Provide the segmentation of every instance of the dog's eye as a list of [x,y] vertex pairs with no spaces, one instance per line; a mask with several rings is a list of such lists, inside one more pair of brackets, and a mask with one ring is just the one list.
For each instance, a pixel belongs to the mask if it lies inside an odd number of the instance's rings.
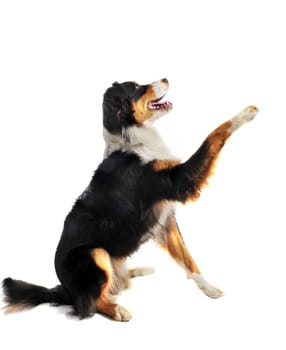
[[137,91],[140,87],[140,85],[139,84],[135,84],[135,88]]

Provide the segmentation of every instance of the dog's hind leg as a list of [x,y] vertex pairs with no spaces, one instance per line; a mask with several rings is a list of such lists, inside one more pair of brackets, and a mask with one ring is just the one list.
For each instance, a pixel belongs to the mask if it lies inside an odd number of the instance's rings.
[[129,321],[132,317],[129,311],[115,302],[113,295],[112,297],[113,277],[113,266],[109,255],[106,250],[101,248],[93,249],[91,253],[93,258],[96,265],[105,272],[107,278],[106,283],[102,285],[101,294],[97,299],[95,303],[96,312],[98,312],[111,318],[117,321]]
[[174,215],[170,215],[166,223],[165,228],[156,238],[156,240],[162,248],[166,250],[179,265],[183,267],[186,272],[188,277],[194,280],[199,288],[208,296],[212,298],[218,298],[222,296],[223,292],[219,289],[215,287],[208,283],[201,273],[194,260],[190,254],[184,242],[180,232]]
[[126,265],[126,259],[124,258],[112,258],[111,261],[113,270],[112,279],[113,277],[112,286],[109,292],[113,295],[117,295],[118,294],[122,291],[127,289],[131,286],[131,282],[130,279],[136,277],[141,276],[145,276],[153,273],[154,272],[154,268],[150,267],[144,267],[134,268],[128,269]]

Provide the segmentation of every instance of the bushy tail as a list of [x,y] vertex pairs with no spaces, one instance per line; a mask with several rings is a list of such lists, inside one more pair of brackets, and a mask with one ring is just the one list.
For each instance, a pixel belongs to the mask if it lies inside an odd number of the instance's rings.
[[7,305],[5,309],[5,313],[15,312],[19,311],[36,306],[43,303],[50,303],[56,306],[59,305],[70,305],[71,303],[70,298],[66,294],[62,286],[60,285],[54,288],[50,289],[44,287],[31,284],[19,280],[15,280],[11,278],[6,278],[2,283],[3,290],[5,297],[5,301]]

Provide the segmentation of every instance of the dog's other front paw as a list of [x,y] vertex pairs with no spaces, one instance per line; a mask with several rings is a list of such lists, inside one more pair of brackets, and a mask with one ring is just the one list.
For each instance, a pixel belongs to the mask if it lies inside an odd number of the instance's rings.
[[224,294],[220,289],[213,286],[200,274],[196,273],[192,273],[189,277],[193,279],[196,283],[197,285],[207,296],[211,298],[216,299],[223,296]]
[[244,124],[254,119],[259,110],[256,106],[252,105],[250,106],[249,106],[243,110],[238,114],[229,121],[231,121],[231,125],[229,129],[229,130],[231,133],[235,131],[239,128]]
[[216,299],[221,297],[225,294],[220,289],[213,286],[209,284],[208,286],[204,286],[200,288],[204,293],[206,295],[211,298]]
[[153,274],[155,270],[154,268],[150,266],[151,267],[142,267],[130,269],[128,270],[128,274],[130,278],[132,278],[140,276],[144,276],[148,275]]

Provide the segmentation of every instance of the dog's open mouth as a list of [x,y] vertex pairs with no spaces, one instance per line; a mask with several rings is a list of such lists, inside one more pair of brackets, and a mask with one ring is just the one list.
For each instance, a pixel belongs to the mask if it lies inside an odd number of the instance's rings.
[[148,108],[151,110],[164,110],[164,111],[168,110],[172,108],[172,103],[168,101],[165,101],[161,102],[161,101],[164,96],[161,97],[155,100],[148,102]]

